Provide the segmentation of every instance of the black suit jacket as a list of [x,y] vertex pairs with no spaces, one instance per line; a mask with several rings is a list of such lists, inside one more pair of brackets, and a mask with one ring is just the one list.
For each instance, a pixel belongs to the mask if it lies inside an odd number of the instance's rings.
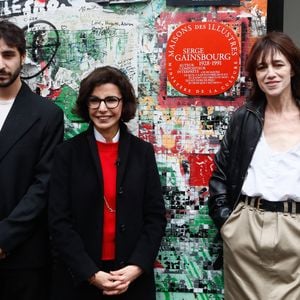
[[[92,126],[87,131],[66,142],[58,147],[55,158],[50,184],[50,196],[49,207],[50,226],[54,248],[58,251],[58,256],[68,270],[71,277],[76,281],[84,281],[101,269],[100,259],[101,259],[103,219],[103,182],[102,173]],[[139,265],[146,273],[150,274],[152,291],[154,292],[153,265],[157,255],[166,224],[165,209],[154,153],[153,146],[129,133],[125,125],[121,123],[118,157],[117,181],[116,252],[116,260],[119,268],[129,264]]]
[[47,219],[46,214],[48,186],[51,166],[54,154],[54,149],[58,143],[62,142],[63,136],[63,112],[52,102],[32,92],[24,82],[19,92],[0,132],[0,247],[8,254],[7,258],[0,260],[0,268],[30,268],[43,266],[46,262],[48,251]]

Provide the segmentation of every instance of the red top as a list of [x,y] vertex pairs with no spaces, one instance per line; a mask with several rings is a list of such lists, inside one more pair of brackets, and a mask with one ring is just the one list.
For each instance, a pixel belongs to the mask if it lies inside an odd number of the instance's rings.
[[118,152],[118,143],[103,143],[97,141],[98,153],[100,160],[103,174],[104,194],[105,199],[104,200],[103,229],[102,252],[101,260],[115,260],[115,244],[116,222],[116,183],[117,169],[116,164]]

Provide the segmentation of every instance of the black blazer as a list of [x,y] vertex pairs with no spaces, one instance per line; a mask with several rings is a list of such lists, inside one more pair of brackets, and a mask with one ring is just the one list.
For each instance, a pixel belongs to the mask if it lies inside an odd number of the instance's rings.
[[[103,181],[100,161],[98,157],[97,148],[92,125],[88,130],[69,140],[58,147],[52,172],[50,187],[49,216],[51,234],[54,247],[58,252],[58,257],[63,263],[75,282],[85,281],[92,275],[101,269],[102,229],[103,213]],[[117,163],[118,167],[117,174],[116,259],[119,268],[129,264],[139,265],[151,279],[151,289],[155,292],[153,273],[153,265],[157,255],[166,224],[165,209],[153,147],[150,143],[144,141],[129,133],[125,124],[121,123],[118,157]]]
[[45,265],[48,252],[48,239],[46,210],[49,177],[54,154],[54,147],[63,140],[63,112],[52,102],[32,92],[26,84],[22,82],[22,86],[9,113],[0,133],[0,247],[8,254],[7,258],[0,260],[0,268],[31,268]]

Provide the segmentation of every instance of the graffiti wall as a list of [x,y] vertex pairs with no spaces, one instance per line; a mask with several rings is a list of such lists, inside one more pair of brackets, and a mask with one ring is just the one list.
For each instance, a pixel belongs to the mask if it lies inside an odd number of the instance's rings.
[[[218,255],[221,250],[221,245],[216,238],[216,230],[207,213],[208,181],[213,169],[213,158],[226,129],[232,112],[243,103],[248,92],[247,79],[244,69],[248,51],[256,37],[266,32],[267,0],[242,0],[235,6],[200,6],[167,5],[165,0],[138,1],[60,0],[1,0],[0,5],[0,18],[9,18],[23,28],[27,37],[27,56],[22,76],[37,93],[50,98],[65,111],[65,139],[69,138],[85,129],[87,125],[81,122],[72,112],[80,80],[95,67],[105,65],[112,65],[122,69],[133,82],[138,96],[139,104],[138,115],[129,125],[133,132],[154,145],[167,209],[168,224],[155,267],[157,290],[157,299],[191,300],[196,299],[223,299],[223,280]],[[171,84],[166,61],[166,48],[174,30],[183,24],[188,24],[193,22],[216,22],[228,27],[235,35],[239,45],[238,73],[230,87],[221,92],[203,95],[190,95]],[[214,42],[207,37],[207,45]]]

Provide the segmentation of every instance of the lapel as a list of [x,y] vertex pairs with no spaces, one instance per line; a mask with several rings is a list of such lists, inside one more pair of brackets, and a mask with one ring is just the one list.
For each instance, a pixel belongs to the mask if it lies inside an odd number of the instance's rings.
[[6,119],[0,132],[0,162],[4,157],[12,148],[32,126],[37,120],[38,120],[39,116],[34,106],[34,101],[32,101],[32,95],[33,93],[28,86],[24,83],[22,83],[22,87],[17,95],[12,107]]
[[117,191],[119,191],[122,182],[125,174],[127,162],[129,154],[130,146],[130,139],[131,137],[125,124],[121,122],[120,125],[120,135],[119,146],[118,155],[117,168],[118,166],[117,175],[117,181],[116,185],[117,187]]
[[97,146],[93,130],[93,126],[92,123],[91,123],[87,131],[87,137],[88,143],[90,150],[93,162],[96,169],[99,182],[101,185],[101,190],[103,186],[103,178],[102,171],[100,163],[100,159],[99,159]]
[[[130,145],[130,135],[127,130],[127,126],[123,123],[120,123],[120,138],[119,143],[118,158],[116,163],[117,165],[117,179],[116,186],[118,191],[122,182],[126,170],[126,166],[128,158]],[[102,172],[96,143],[93,130],[93,125],[91,124],[87,131],[87,137],[89,146],[92,156],[92,158],[96,168],[98,177],[102,187],[103,185],[103,176]]]

